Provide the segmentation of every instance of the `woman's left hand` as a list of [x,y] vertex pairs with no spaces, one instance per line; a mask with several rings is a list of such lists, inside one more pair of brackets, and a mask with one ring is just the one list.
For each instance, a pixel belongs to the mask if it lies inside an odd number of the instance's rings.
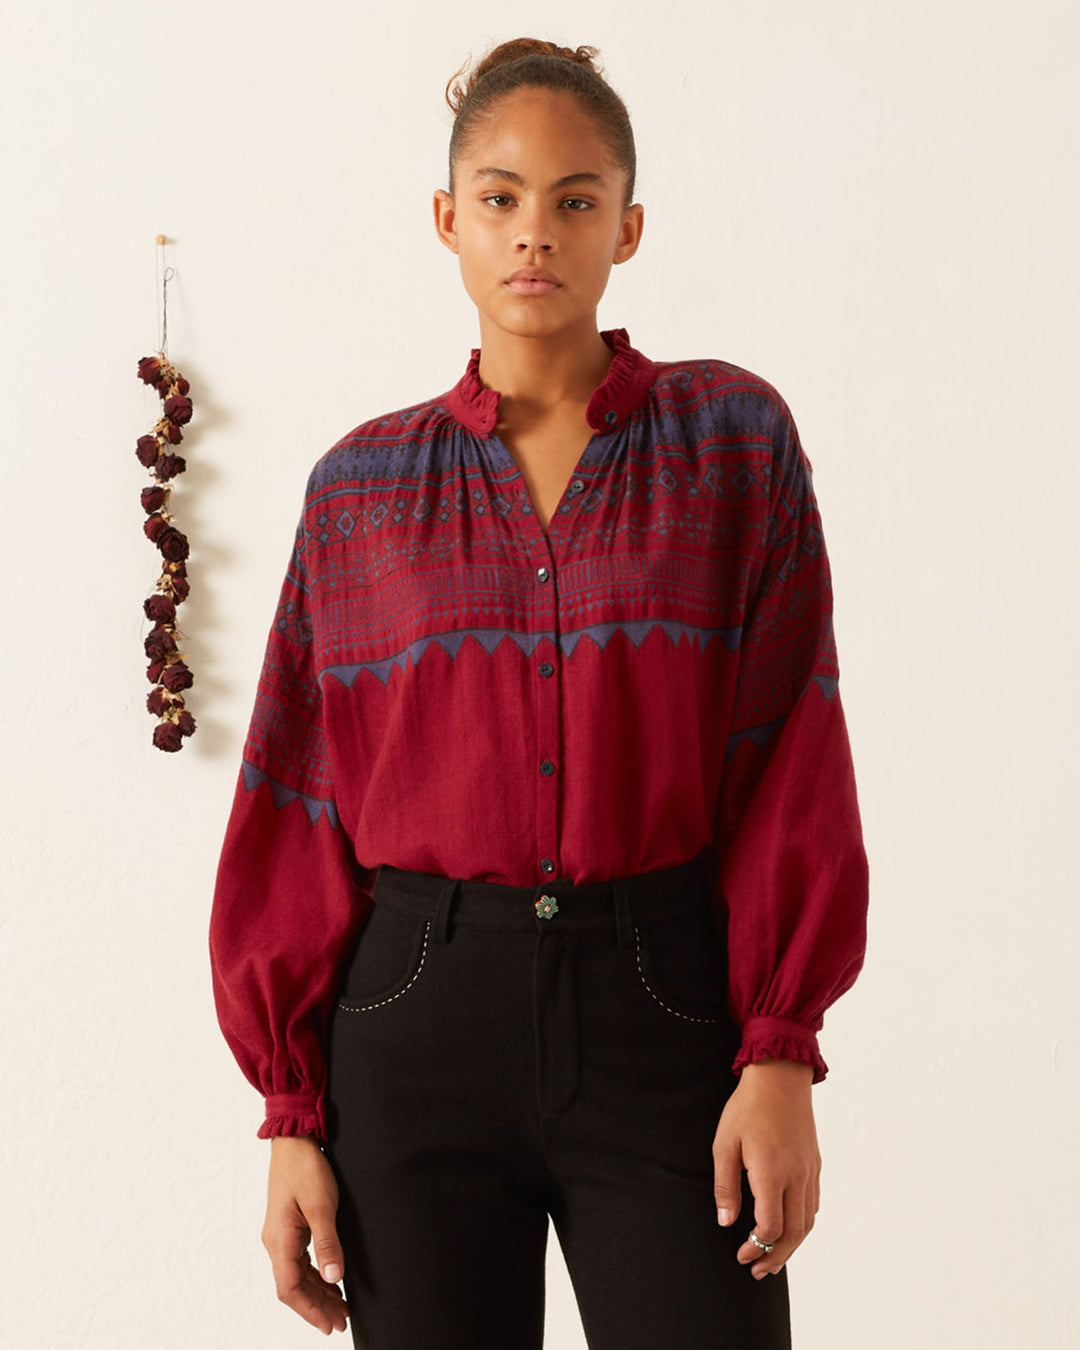
[[744,1066],[739,1082],[724,1107],[713,1142],[714,1190],[719,1222],[724,1223],[724,1211],[728,1212],[727,1227],[738,1219],[741,1202],[741,1171],[745,1167],[755,1202],[752,1229],[762,1241],[776,1243],[767,1255],[748,1238],[737,1252],[737,1261],[750,1265],[755,1279],[779,1271],[812,1228],[819,1205],[820,1161],[811,1098],[812,1066],[794,1061],[764,1060]]

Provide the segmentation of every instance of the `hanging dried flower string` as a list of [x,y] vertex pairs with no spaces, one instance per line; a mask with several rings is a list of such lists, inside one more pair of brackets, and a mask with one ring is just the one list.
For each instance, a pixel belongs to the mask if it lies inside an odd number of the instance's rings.
[[[143,357],[138,364],[138,377],[156,390],[163,401],[163,414],[150,433],[137,439],[136,456],[157,481],[141,491],[141,503],[147,515],[143,531],[162,554],[163,568],[154,593],[144,601],[144,613],[155,625],[144,641],[145,652],[150,661],[146,676],[154,686],[146,699],[147,710],[159,719],[153,733],[153,745],[164,751],[179,751],[184,738],[194,733],[196,725],[192,714],[184,707],[183,691],[192,685],[194,677],[177,645],[176,609],[189,594],[186,562],[189,552],[189,540],[173,523],[174,518],[168,508],[172,490],[171,480],[186,470],[186,460],[170,449],[182,441],[181,427],[190,421],[193,411],[188,381],[168,362],[164,291],[172,269],[163,273],[163,344],[156,356]],[[158,235],[157,244],[164,245],[164,236]]]

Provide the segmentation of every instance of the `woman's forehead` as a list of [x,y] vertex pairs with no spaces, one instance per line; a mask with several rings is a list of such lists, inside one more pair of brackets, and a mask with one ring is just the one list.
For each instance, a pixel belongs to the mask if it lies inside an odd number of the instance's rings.
[[[595,122],[576,101],[564,95],[558,100],[518,100],[516,91],[495,105],[490,115],[480,119],[472,131],[464,158],[475,170],[504,169],[528,179],[530,163],[540,165],[545,176],[554,164],[563,164],[562,174],[585,173],[602,174],[607,158],[607,146]],[[527,91],[545,94],[549,91]]]

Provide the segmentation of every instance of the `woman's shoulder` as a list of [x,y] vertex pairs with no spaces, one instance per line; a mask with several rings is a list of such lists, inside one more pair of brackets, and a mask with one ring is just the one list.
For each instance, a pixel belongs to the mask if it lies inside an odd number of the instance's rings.
[[367,418],[349,429],[320,454],[312,468],[309,479],[309,491],[345,479],[352,481],[374,476],[384,479],[398,472],[408,472],[418,450],[430,445],[433,435],[449,420],[442,396],[433,396],[421,401]]
[[657,374],[654,389],[656,394],[669,400],[677,410],[684,409],[690,412],[705,405],[733,416],[753,414],[754,420],[784,418],[791,417],[788,404],[775,385],[759,373],[732,361],[717,357],[699,357],[656,362]]
[[775,476],[785,479],[804,458],[795,419],[787,402],[774,383],[748,367],[717,356],[658,362],[652,397],[662,423],[674,419],[686,444],[715,448],[721,444],[727,453],[744,453],[756,461],[764,454],[770,458]]

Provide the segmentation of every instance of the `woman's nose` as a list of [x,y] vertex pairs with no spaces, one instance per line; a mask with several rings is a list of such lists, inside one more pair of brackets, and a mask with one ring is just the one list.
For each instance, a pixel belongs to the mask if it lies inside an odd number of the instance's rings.
[[554,233],[554,226],[551,209],[540,203],[521,207],[516,224],[517,242],[538,247],[549,247],[553,241]]

